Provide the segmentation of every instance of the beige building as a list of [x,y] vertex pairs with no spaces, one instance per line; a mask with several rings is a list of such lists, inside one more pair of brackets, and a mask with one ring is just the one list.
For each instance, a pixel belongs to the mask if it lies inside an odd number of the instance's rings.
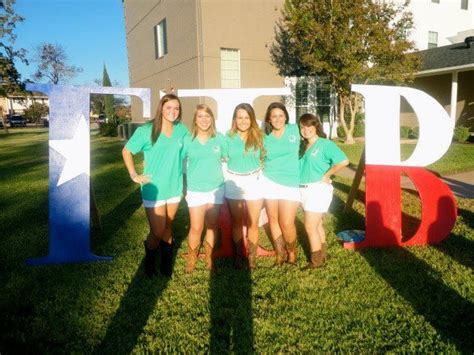
[[[124,0],[124,6],[128,51],[130,86],[152,88],[152,112],[155,112],[159,97],[159,90],[182,89],[249,88],[284,87],[284,80],[277,73],[276,69],[270,62],[269,47],[273,40],[275,24],[280,14],[280,10],[283,0],[266,0],[262,1],[248,0],[200,0],[146,1]],[[194,107],[199,101],[208,103],[215,108],[215,102],[208,98],[195,99],[183,98],[183,113],[185,122],[189,122],[192,116]],[[255,103],[257,117],[262,118],[268,103],[280,99],[280,97],[260,97]],[[141,105],[138,99],[132,99],[132,120],[142,120]]]
[[0,97],[0,110],[4,116],[8,115],[17,114],[23,114],[25,110],[29,107],[34,103],[40,103],[49,106],[49,101],[48,97],[42,93],[38,92],[32,92],[31,95],[11,94],[5,97]]

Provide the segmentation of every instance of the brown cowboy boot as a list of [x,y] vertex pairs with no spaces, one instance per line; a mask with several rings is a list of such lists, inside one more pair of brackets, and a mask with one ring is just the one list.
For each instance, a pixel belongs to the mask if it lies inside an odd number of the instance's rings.
[[235,254],[235,268],[238,269],[242,269],[245,265],[245,259],[243,253],[243,239],[238,240],[240,241],[233,241],[234,250]]
[[322,266],[324,262],[322,250],[318,250],[318,251],[311,252],[311,258],[308,264],[304,267],[301,269],[304,270],[313,269],[318,268]]
[[254,244],[250,239],[248,240],[249,256],[248,254],[249,268],[251,269],[255,269],[256,267],[257,252],[258,244]]
[[291,264],[296,264],[297,258],[297,243],[296,238],[294,241],[287,243],[286,244],[288,255],[288,257],[287,262]]
[[282,235],[279,235],[274,241],[274,248],[276,253],[276,257],[275,261],[274,266],[281,266],[288,258],[287,250],[286,249],[285,242]]
[[327,245],[326,243],[322,243],[321,245],[322,247],[321,252],[322,250],[322,256],[324,262],[327,258]]
[[196,262],[197,262],[199,250],[199,245],[196,246],[193,250],[189,244],[188,245],[188,252],[186,256],[186,265],[185,272],[188,273],[192,273],[195,267]]
[[211,271],[215,270],[214,269],[213,256],[213,246],[211,246],[206,240],[205,242],[205,254],[206,268]]

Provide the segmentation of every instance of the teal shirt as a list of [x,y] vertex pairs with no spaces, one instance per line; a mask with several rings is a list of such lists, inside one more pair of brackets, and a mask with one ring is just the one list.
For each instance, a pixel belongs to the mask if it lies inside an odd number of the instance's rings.
[[206,143],[202,144],[197,137],[193,139],[191,136],[185,137],[184,141],[183,156],[187,158],[187,190],[197,192],[208,192],[217,189],[223,184],[224,180],[221,159],[226,156],[226,143],[225,138],[221,133],[217,133],[216,136],[209,138]]
[[298,126],[295,124],[286,124],[284,134],[279,138],[277,138],[271,133],[265,136],[264,141],[264,147],[266,151],[263,174],[268,178],[276,183],[290,187],[299,187],[299,154],[300,136]]
[[142,199],[152,201],[163,200],[182,195],[183,187],[183,178],[181,152],[183,145],[183,138],[189,135],[188,129],[181,123],[177,123],[174,127],[171,136],[168,137],[162,132],[153,146],[151,139],[152,127],[152,123],[147,123],[136,130],[125,146],[133,155],[143,151],[144,155],[144,174],[150,176],[151,182],[141,186]]
[[333,166],[347,159],[347,157],[343,151],[333,142],[327,139],[322,138],[318,138],[314,144],[308,149],[306,151],[300,161],[300,180],[302,184],[306,184],[321,181],[325,173]]
[[245,151],[245,142],[241,138],[238,133],[232,134],[228,133],[226,137],[227,147],[227,168],[231,171],[239,173],[246,173],[257,170],[261,166],[260,157],[260,149],[254,150]]

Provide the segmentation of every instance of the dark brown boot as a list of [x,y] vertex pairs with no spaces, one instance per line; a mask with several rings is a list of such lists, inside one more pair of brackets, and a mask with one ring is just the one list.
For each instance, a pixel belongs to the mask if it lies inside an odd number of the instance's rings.
[[287,262],[291,264],[296,264],[297,258],[297,243],[296,238],[295,240],[289,243],[286,243],[287,250],[288,254],[288,257]]
[[258,244],[255,244],[249,240],[248,243],[249,253],[248,257],[249,267],[251,269],[255,269],[256,267],[257,254]]
[[156,264],[155,266],[156,260],[156,256],[158,252],[158,248],[153,250],[148,248],[147,246],[147,242],[145,241],[144,240],[145,257],[144,261],[145,273],[147,277],[152,278],[152,277],[157,275]]
[[318,268],[322,266],[324,262],[322,251],[323,250],[317,250],[319,251],[312,252],[311,255],[311,259],[308,264],[302,269],[305,270]]
[[287,251],[286,249],[285,242],[282,235],[279,235],[274,241],[274,248],[276,253],[276,257],[274,266],[279,266],[283,265],[283,263],[287,261],[288,257]]
[[243,253],[243,239],[238,240],[240,241],[233,241],[234,250],[235,254],[235,267],[236,269],[240,269],[244,268],[245,264],[245,259]]
[[322,247],[321,252],[322,250],[322,255],[323,261],[326,261],[327,257],[327,244],[325,243],[321,243]]
[[160,240],[159,248],[160,254],[160,273],[165,276],[167,277],[171,277],[172,276],[173,260],[173,250],[174,244],[172,240],[170,244],[164,241],[165,240]]
[[213,246],[211,246],[206,240],[205,242],[205,254],[206,268],[211,271],[215,270],[214,269],[213,256]]
[[188,252],[186,256],[186,265],[185,272],[188,273],[192,273],[195,267],[196,262],[197,262],[199,250],[199,245],[192,249],[190,245],[188,243]]

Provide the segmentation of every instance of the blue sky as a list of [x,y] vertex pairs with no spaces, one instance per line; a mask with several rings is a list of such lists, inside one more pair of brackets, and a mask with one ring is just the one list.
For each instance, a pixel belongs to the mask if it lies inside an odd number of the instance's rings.
[[[66,49],[69,63],[83,68],[83,72],[71,81],[70,84],[84,85],[93,84],[93,80],[102,78],[103,63],[105,63],[112,82],[116,81],[123,87],[128,87],[128,70],[123,9],[121,0],[17,0],[15,6],[16,12],[25,18],[24,22],[18,25],[16,32],[17,36],[16,47],[27,49],[29,60],[33,56],[34,48],[42,42],[58,43]],[[30,78],[36,69],[36,64],[32,62],[28,66],[17,64],[23,79]]]

